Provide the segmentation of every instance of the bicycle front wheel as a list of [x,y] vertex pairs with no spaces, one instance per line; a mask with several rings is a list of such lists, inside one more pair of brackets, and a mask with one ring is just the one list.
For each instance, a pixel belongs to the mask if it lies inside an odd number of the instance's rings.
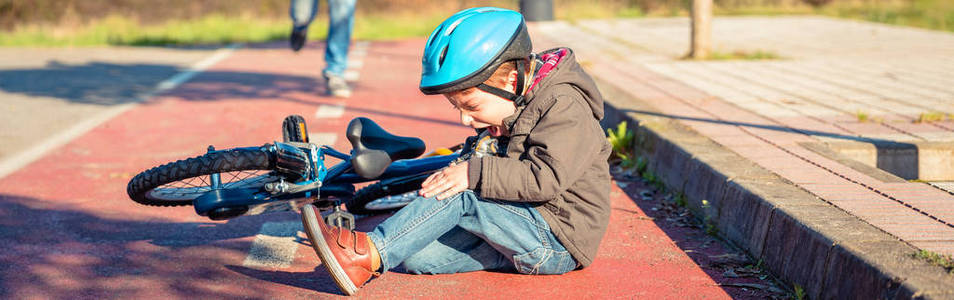
[[130,198],[138,203],[151,206],[174,206],[191,205],[194,199],[212,190],[212,174],[218,174],[220,183],[218,188],[251,188],[260,187],[269,182],[276,181],[281,177],[273,172],[274,161],[268,152],[250,148],[237,148],[203,155],[158,166],[138,174],[131,179],[127,187],[127,192]]
[[413,200],[417,198],[417,190],[421,189],[421,185],[431,173],[426,173],[406,177],[392,182],[378,182],[358,190],[350,201],[346,202],[346,208],[350,213],[369,215],[388,213],[401,209]]

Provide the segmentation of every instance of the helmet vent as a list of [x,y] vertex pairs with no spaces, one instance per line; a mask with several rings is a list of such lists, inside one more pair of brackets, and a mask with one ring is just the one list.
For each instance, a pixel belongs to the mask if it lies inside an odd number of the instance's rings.
[[452,35],[454,31],[462,21],[464,21],[465,18],[460,18],[462,19],[459,19],[450,25],[448,27],[444,35],[447,36],[448,36]]
[[443,66],[444,61],[449,47],[449,45],[445,47],[444,48],[440,55],[438,62],[438,66]]
[[[437,39],[436,35],[432,35],[430,38],[428,45],[427,44],[426,48],[432,47],[436,41]],[[441,27],[434,31],[437,32],[442,32],[440,31],[444,28],[442,27]]]

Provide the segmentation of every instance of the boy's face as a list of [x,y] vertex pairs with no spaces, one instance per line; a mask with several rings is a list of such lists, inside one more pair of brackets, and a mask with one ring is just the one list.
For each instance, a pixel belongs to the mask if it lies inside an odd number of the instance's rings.
[[464,90],[443,94],[448,100],[460,113],[461,124],[477,129],[482,128],[487,128],[492,136],[503,136],[510,135],[503,123],[503,119],[515,113],[516,109],[512,102],[499,97],[476,88],[469,88]]

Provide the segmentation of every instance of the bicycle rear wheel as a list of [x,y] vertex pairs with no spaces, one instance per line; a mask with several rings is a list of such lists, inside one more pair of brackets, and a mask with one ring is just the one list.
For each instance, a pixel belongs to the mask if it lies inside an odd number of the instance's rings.
[[274,167],[274,159],[270,158],[270,153],[258,149],[240,148],[207,154],[158,166],[138,174],[132,178],[127,186],[127,192],[130,198],[138,203],[151,206],[176,206],[191,205],[194,199],[212,190],[211,174],[218,174],[220,183],[219,188],[249,188],[260,187],[267,183],[276,181],[281,177],[272,171]]

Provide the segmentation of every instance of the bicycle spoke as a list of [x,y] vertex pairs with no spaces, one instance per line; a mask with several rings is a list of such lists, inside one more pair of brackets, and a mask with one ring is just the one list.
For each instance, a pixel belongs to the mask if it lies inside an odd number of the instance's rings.
[[[211,183],[211,176],[205,175],[188,178],[165,184],[154,189],[148,193],[148,197],[168,200],[173,200],[190,201],[212,190]],[[272,175],[270,171],[262,170],[244,170],[230,172],[220,173],[221,183],[220,188],[232,188],[255,187],[263,185],[265,183],[277,180],[279,177]]]

